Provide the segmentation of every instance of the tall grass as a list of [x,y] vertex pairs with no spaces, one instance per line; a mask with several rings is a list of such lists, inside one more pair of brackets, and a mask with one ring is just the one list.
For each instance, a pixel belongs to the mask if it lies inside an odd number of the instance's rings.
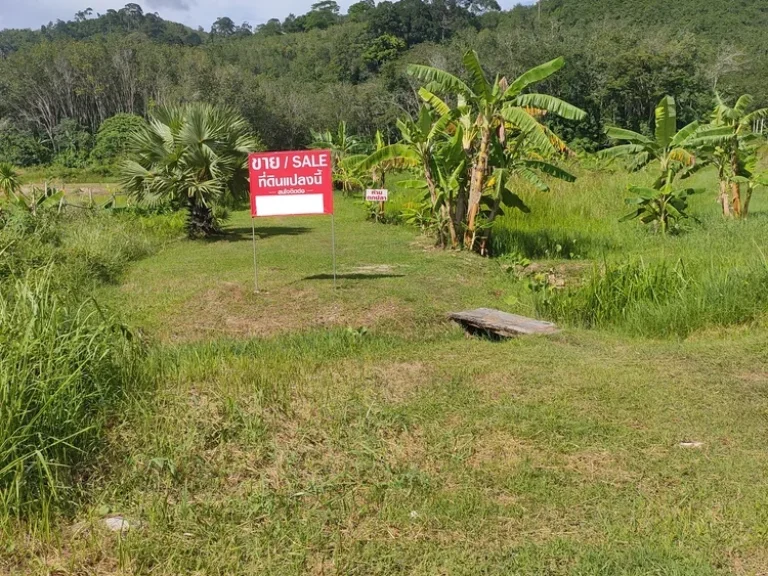
[[90,297],[93,284],[116,281],[129,262],[150,254],[177,231],[173,220],[165,217],[140,218],[129,213],[89,212],[61,215],[53,211],[42,211],[36,215],[5,211],[0,222],[0,532],[11,518],[49,518],[51,511],[61,509],[76,500],[79,474],[90,464],[103,441],[111,417],[130,393],[142,390],[150,377],[146,374],[143,345],[112,315],[103,310]]
[[140,363],[143,355],[141,347],[127,330],[92,303],[69,303],[52,288],[51,268],[40,271],[32,271],[0,291],[0,525],[11,517],[47,510],[52,504],[64,505],[71,500],[74,479],[82,463],[87,462],[103,438],[109,416],[129,391],[144,386]]
[[681,261],[674,264],[663,262],[647,263],[641,260],[620,265],[607,264],[602,268],[596,267],[588,279],[581,285],[561,290],[543,287],[535,293],[535,304],[538,314],[557,322],[591,328],[616,328],[636,335],[685,337],[697,330],[710,326],[725,326],[745,323],[758,319],[768,308],[768,268],[763,261],[754,260],[750,266],[732,269],[715,266],[688,266]]

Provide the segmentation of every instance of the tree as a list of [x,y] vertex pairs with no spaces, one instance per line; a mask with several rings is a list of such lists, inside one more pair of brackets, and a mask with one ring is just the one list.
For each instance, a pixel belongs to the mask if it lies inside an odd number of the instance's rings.
[[405,41],[389,34],[385,34],[371,41],[366,48],[363,54],[363,60],[370,69],[375,71],[380,69],[383,65],[394,60],[403,52],[408,48]]
[[332,157],[334,183],[341,187],[345,195],[349,194],[355,189],[362,187],[364,173],[359,167],[360,162],[364,157],[360,155],[365,151],[365,143],[359,138],[349,133],[346,122],[341,121],[335,134],[330,131],[320,132],[312,131],[312,142],[309,148],[320,149],[327,149],[331,151]]
[[[525,89],[557,72],[564,64],[564,59],[558,58],[527,71],[510,84],[505,78],[497,77],[493,82],[489,82],[475,52],[470,51],[464,54],[463,63],[470,80],[469,84],[444,70],[422,65],[410,65],[408,72],[429,84],[418,92],[426,102],[441,114],[446,114],[451,109],[434,93],[439,91],[453,95],[458,99],[460,109],[466,109],[473,116],[478,135],[472,151],[471,180],[467,208],[467,221],[464,236],[464,246],[471,249],[475,247],[477,236],[476,222],[484,189],[489,166],[488,162],[493,138],[503,136],[508,126],[526,135],[533,145],[553,153],[564,146],[539,119],[549,112],[569,120],[582,120],[586,115],[583,111],[553,96],[535,93],[522,93]],[[459,213],[456,218],[463,222],[463,213]]]
[[347,13],[349,19],[354,22],[362,22],[367,21],[372,12],[375,10],[375,0],[362,0],[355,3],[350,6]]
[[660,174],[653,187],[658,190],[671,183],[681,171],[691,169],[697,160],[691,151],[694,147],[693,139],[700,127],[699,122],[692,122],[678,131],[676,105],[674,98],[670,96],[664,96],[655,109],[656,125],[653,139],[641,134],[624,128],[610,127],[605,132],[613,140],[627,142],[599,152],[601,158],[628,158],[630,162],[629,169],[634,172],[655,161],[659,162]]
[[228,17],[220,17],[212,25],[210,33],[215,36],[226,37],[231,36],[236,33],[237,28],[233,20]]
[[452,168],[444,155],[442,163],[438,159],[443,133],[451,119],[450,113],[440,118],[424,104],[417,120],[409,119],[398,120],[397,125],[401,135],[401,142],[380,147],[360,165],[365,169],[371,169],[380,166],[398,162],[403,166],[420,169],[424,180],[424,186],[427,190],[430,203],[430,209],[436,218],[440,215],[442,222],[438,229],[438,243],[443,246],[447,246],[445,228],[449,230],[452,245],[458,245],[458,238],[449,213],[449,205],[441,200],[439,186],[441,169],[443,174]]
[[283,33],[282,25],[279,19],[274,18],[269,20],[264,24],[258,26],[255,33],[265,36],[275,36],[279,35]]
[[167,202],[177,208],[186,207],[188,211],[187,232],[190,237],[206,236],[220,231],[217,211],[247,197],[248,183],[247,154],[260,148],[258,140],[251,132],[246,121],[230,108],[197,103],[184,106],[160,108],[153,114],[147,127],[132,136],[130,146],[134,159],[124,162],[121,168],[121,183],[126,191],[139,201],[149,204]]
[[304,16],[304,21],[303,26],[305,30],[320,29],[328,28],[339,21],[339,17],[340,9],[338,3],[333,0],[323,0],[312,5],[311,11]]
[[104,121],[98,131],[94,147],[90,154],[91,160],[100,163],[110,163],[125,156],[134,133],[146,128],[146,122],[139,116],[131,114],[118,114]]
[[[742,184],[749,184],[754,171],[753,167],[756,162],[756,146],[759,140],[753,129],[757,121],[768,117],[768,107],[749,111],[754,101],[751,95],[743,94],[731,108],[717,94],[717,104],[713,113],[711,125],[713,129],[704,131],[701,136],[708,135],[721,139],[713,152],[713,158],[717,166],[720,184],[720,200],[723,206],[724,215],[728,215],[728,185],[731,189],[731,206],[736,217],[747,217],[749,204],[742,199],[741,188]],[[749,197],[753,187],[749,186]]]

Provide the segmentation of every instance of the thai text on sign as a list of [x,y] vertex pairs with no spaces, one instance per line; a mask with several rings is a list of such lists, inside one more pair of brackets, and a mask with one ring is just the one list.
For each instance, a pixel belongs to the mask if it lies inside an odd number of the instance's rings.
[[367,189],[365,195],[365,200],[371,202],[384,202],[388,200],[388,190],[384,189]]
[[253,217],[321,214],[333,214],[333,188],[331,151],[326,150],[312,150],[260,153],[249,155],[249,165],[251,200],[251,213]]

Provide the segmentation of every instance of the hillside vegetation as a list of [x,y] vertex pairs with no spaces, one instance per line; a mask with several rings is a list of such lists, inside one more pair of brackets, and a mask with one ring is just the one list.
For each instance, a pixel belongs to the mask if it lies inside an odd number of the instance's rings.
[[760,0],[691,2],[543,1],[540,17],[534,5],[496,12],[493,2],[465,2],[402,0],[395,2],[358,2],[344,16],[333,2],[322,2],[307,14],[253,27],[222,17],[206,31],[193,31],[146,13],[136,3],[100,16],[84,10],[73,21],[52,23],[39,31],[2,31],[0,37],[3,57],[0,61],[0,159],[22,165],[53,163],[69,169],[96,163],[109,166],[110,158],[91,158],[101,124],[116,113],[145,115],[156,105],[196,100],[235,105],[270,148],[296,148],[310,143],[310,129],[329,129],[344,119],[352,132],[372,136],[378,128],[388,133],[403,108],[414,111],[418,103],[404,71],[408,63],[437,63],[459,73],[461,56],[469,48],[477,49],[487,73],[510,77],[559,55],[568,62],[564,72],[546,83],[546,91],[588,111],[590,120],[566,131],[567,139],[592,150],[605,144],[603,127],[615,123],[637,130],[651,129],[654,105],[665,93],[677,98],[681,120],[697,119],[712,107],[714,86],[726,97],[750,92],[761,106],[768,102],[768,92],[761,80],[768,70],[768,54],[762,39],[767,10]]

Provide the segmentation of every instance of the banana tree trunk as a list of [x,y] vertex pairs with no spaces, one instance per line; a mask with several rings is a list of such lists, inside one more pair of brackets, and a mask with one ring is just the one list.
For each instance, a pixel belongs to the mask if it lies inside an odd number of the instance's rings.
[[[430,166],[430,161],[425,158],[424,165],[424,174],[430,196],[432,212],[435,217],[439,215],[435,212],[435,206],[437,202],[437,193],[436,186]],[[446,245],[446,241],[442,227],[441,225],[438,229],[438,243],[444,249]],[[441,207],[440,214],[442,217],[443,211]]]
[[718,173],[719,187],[718,203],[721,205],[724,217],[730,217],[731,214],[728,196],[728,183],[725,177],[725,171],[724,166],[721,162]]
[[[731,200],[733,207],[733,212],[736,217],[741,217],[742,213],[741,190],[741,186],[739,182],[731,181],[730,185],[731,187]],[[731,169],[733,177],[738,176],[738,155],[734,152],[731,158]]]
[[479,209],[487,167],[491,134],[489,129],[484,128],[482,132],[481,141],[479,149],[473,165],[469,196],[468,217],[467,225],[464,242],[466,248],[473,249],[476,236],[476,221]]
[[754,188],[752,184],[749,184],[747,190],[743,203],[742,208],[742,218],[748,218],[749,208]]
[[456,228],[451,211],[450,206],[446,203],[441,207],[441,211],[443,218],[447,223],[450,237],[451,241],[451,245],[452,249],[457,249],[459,245],[459,241],[457,233]]
[[[489,228],[485,233],[481,239],[480,244],[479,251],[482,256],[488,256],[488,242],[490,238],[491,232]],[[493,206],[489,216],[489,223],[492,223],[498,215],[501,207],[501,198],[496,198]]]

